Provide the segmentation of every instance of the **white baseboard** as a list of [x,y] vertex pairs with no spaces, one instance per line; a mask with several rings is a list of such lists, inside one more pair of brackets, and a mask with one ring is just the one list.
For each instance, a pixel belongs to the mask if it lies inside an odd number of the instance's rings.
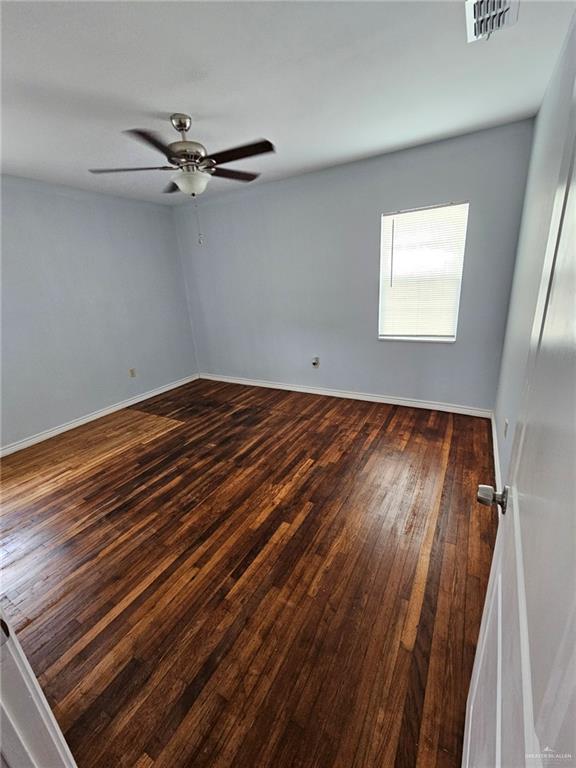
[[483,409],[439,402],[416,400],[391,396],[349,391],[281,383],[257,379],[247,379],[216,374],[201,372],[198,378],[217,381],[292,391],[350,399],[434,410],[486,418],[492,418],[492,411],[488,409]]
[[209,380],[240,384],[351,399],[454,413],[491,419],[494,450],[494,459],[497,487],[501,487],[500,469],[496,428],[493,414],[490,410],[432,401],[427,401],[343,390],[288,384],[257,379],[248,379],[201,372],[117,403],[61,425],[44,431],[5,446],[0,449],[0,455],[5,456],[33,445],[117,411],[201,378]]
[[200,375],[194,374],[147,392],[138,395],[78,418],[57,427],[49,429],[5,446],[0,449],[0,455],[5,456],[21,450],[92,421],[114,412],[128,407],[198,379]]

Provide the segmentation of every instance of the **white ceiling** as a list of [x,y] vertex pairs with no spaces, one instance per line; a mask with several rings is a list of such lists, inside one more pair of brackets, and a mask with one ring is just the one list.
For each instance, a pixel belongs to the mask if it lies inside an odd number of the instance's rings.
[[[122,129],[138,127],[159,130],[169,141],[178,139],[166,119],[172,111],[188,112],[194,119],[191,135],[214,151],[264,137],[274,142],[278,153],[229,165],[262,172],[260,183],[532,115],[537,111],[576,3],[521,1],[519,22],[486,42],[467,44],[463,0],[444,2],[11,2],[3,4],[3,165],[6,173],[167,204],[184,203],[184,195],[162,195],[168,172],[91,176],[87,168],[162,164],[162,156],[122,135]],[[213,179],[210,193],[244,188],[240,183]]]

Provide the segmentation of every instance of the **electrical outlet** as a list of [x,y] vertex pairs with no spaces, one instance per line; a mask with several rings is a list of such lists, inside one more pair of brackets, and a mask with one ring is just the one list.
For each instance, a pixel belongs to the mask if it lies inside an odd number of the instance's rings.
[[136,376],[136,369],[134,368],[129,368],[129,375],[131,378],[135,378]]
[[507,437],[508,429],[509,425],[509,421],[510,420],[506,419],[504,421],[504,427],[503,434],[505,440]]
[[317,356],[312,359],[312,366],[316,368],[319,368],[320,364],[320,358]]

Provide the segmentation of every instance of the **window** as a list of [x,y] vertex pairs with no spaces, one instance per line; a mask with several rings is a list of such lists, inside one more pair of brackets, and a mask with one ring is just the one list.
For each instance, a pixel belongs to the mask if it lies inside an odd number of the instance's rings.
[[469,204],[463,203],[383,215],[381,225],[380,295],[379,308],[379,339],[455,342],[456,334]]

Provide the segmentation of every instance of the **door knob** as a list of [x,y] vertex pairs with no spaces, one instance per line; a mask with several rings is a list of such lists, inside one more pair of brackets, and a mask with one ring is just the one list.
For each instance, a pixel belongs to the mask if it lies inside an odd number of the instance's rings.
[[509,487],[505,485],[501,492],[496,492],[492,486],[488,485],[479,485],[478,487],[477,498],[478,502],[484,505],[491,506],[495,504],[500,506],[503,514],[505,514],[507,505]]

